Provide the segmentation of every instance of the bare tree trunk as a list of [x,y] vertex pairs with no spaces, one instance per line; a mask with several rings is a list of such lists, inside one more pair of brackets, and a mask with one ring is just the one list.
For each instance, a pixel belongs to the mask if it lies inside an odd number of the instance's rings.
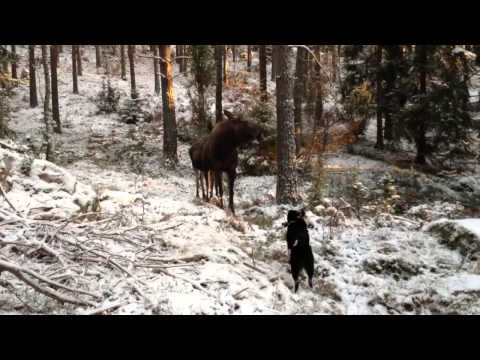
[[266,45],[261,45],[259,46],[260,50],[259,53],[260,67],[259,71],[260,75],[260,90],[262,94],[262,100],[265,101],[267,100],[267,79],[266,58]]
[[276,57],[272,44],[271,62],[272,65],[271,70],[271,80],[273,83],[276,79]]
[[131,97],[132,99],[136,99],[138,97],[136,87],[135,72],[134,53],[135,49],[135,45],[128,45],[128,52],[130,71],[131,92]]
[[99,45],[95,45],[95,51],[96,57],[95,55],[96,61],[96,67],[99,68],[102,66],[101,61],[101,46]]
[[11,45],[11,50],[13,57],[14,55],[14,59],[11,63],[11,69],[12,77],[13,79],[17,79],[17,71],[16,54],[16,47],[15,45]]
[[51,116],[50,113],[50,94],[51,96],[50,87],[50,80],[49,65],[48,58],[47,45],[41,45],[42,55],[42,61],[44,73],[45,87],[44,111],[45,133],[46,159],[48,161],[52,161],[52,148],[50,138],[50,128],[49,124]]
[[296,69],[294,91],[294,120],[295,124],[296,144],[296,154],[298,155],[300,151],[302,143],[303,124],[302,123],[302,108],[304,96],[305,80],[305,49],[298,47],[297,51],[296,64]]
[[159,53],[158,48],[157,46],[153,46],[153,53],[154,57],[153,61],[154,65],[154,82],[155,94],[159,96],[161,88],[160,85],[159,61],[157,58]]
[[73,92],[74,94],[78,94],[79,92],[78,88],[78,84],[77,69],[78,71],[77,61],[78,57],[77,56],[77,46],[79,45],[72,45],[72,68],[73,88]]
[[187,49],[187,45],[182,45],[182,56],[180,63],[180,72],[182,73],[186,73],[187,71],[187,61],[186,57],[188,53]]
[[[315,142],[318,128],[324,126],[323,111],[324,110],[323,103],[323,88],[321,72],[321,68],[319,64],[315,61],[313,61],[314,65],[314,73],[315,95],[314,122],[312,134],[312,142]],[[315,44],[315,56],[320,62],[320,46]]]
[[277,203],[281,204],[296,203],[297,199],[297,178],[295,162],[295,128],[294,124],[293,91],[294,63],[292,48],[287,45],[277,45],[275,51],[278,57],[278,75],[276,79],[277,83],[277,162],[278,169],[277,174],[277,182],[276,197]]
[[61,127],[59,107],[58,84],[57,70],[58,62],[58,49],[56,45],[50,45],[50,56],[51,78],[52,105],[52,116],[54,121],[56,125],[54,128],[54,132],[61,134]]
[[29,45],[29,79],[30,101],[30,108],[34,108],[38,106],[37,90],[36,82],[36,78],[35,57],[35,45]]
[[247,71],[250,72],[251,72],[252,56],[251,45],[247,45]]
[[228,85],[228,50],[227,45],[224,46],[223,57],[223,80],[225,85]]
[[334,84],[337,80],[337,50],[335,45],[332,45],[331,51],[332,67],[332,80]]
[[164,156],[172,165],[178,163],[177,148],[177,131],[175,111],[175,101],[173,85],[173,68],[171,52],[172,52],[171,45],[160,45],[160,57],[166,61],[161,60],[160,63],[161,71],[163,76],[161,81],[162,85],[163,123],[164,121],[164,141],[163,148]]
[[81,45],[77,45],[76,49],[77,51],[77,58],[78,72],[78,76],[83,76],[82,62],[81,49]]
[[224,47],[223,45],[215,45],[215,53],[216,75],[216,123],[223,121],[222,96],[223,87],[222,68],[222,55]]
[[376,64],[377,68],[376,83],[377,92],[376,97],[377,108],[376,113],[377,111],[377,137],[376,148],[384,150],[383,118],[383,99],[382,76],[381,68],[382,64],[382,45],[377,45],[376,54]]
[[[426,116],[427,116],[425,107],[426,105],[424,102],[422,112],[418,120],[419,124],[416,139],[417,154],[416,157],[416,163],[422,165],[426,164]],[[427,50],[426,45],[417,45],[415,49],[417,53],[419,64],[419,76],[420,92],[424,97],[427,93]]]
[[58,45],[58,51],[59,55],[61,53],[63,53],[63,45]]
[[125,47],[126,46],[122,45],[120,47],[120,53],[121,71],[121,78],[122,80],[126,80],[126,70],[125,51]]

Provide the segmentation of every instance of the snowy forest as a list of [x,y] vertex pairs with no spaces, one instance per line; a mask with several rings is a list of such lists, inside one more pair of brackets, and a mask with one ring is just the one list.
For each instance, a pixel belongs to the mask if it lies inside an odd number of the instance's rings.
[[480,314],[480,45],[0,45],[0,314],[115,315],[397,315]]

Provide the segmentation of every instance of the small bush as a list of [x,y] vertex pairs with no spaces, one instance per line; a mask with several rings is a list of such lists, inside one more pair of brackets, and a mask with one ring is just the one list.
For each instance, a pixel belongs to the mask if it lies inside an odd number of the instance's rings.
[[153,120],[153,116],[149,110],[146,110],[147,104],[145,99],[137,98],[139,99],[127,99],[122,107],[119,112],[120,117],[122,122],[129,124],[136,124],[140,122],[150,122]]
[[119,101],[121,96],[120,91],[112,86],[111,81],[109,76],[107,79],[103,79],[102,86],[102,90],[98,94],[96,99],[96,103],[99,109],[99,113],[110,114],[118,111]]

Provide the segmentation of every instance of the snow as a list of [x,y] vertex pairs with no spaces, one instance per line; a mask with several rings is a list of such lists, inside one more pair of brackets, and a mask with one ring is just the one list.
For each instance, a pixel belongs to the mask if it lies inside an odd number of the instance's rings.
[[[172,266],[166,270],[173,276],[147,268],[129,266],[144,297],[132,290],[134,281],[115,269],[84,264],[89,290],[108,295],[99,303],[99,307],[125,301],[123,305],[113,310],[113,314],[350,314],[432,313],[454,311],[462,313],[480,313],[479,297],[464,299],[465,293],[480,291],[480,275],[476,274],[476,262],[468,259],[459,271],[463,257],[411,222],[393,218],[388,220],[347,218],[343,224],[333,228],[328,226],[326,217],[307,211],[307,222],[313,226],[310,233],[316,264],[315,288],[311,291],[303,281],[297,295],[292,292],[293,283],[288,270],[284,222],[289,207],[275,205],[276,176],[240,176],[236,185],[237,219],[233,218],[223,210],[195,199],[194,177],[188,154],[189,143],[178,142],[179,165],[174,171],[161,166],[162,126],[156,122],[135,127],[120,123],[117,115],[99,115],[92,99],[101,88],[102,77],[92,61],[83,63],[84,74],[79,80],[80,95],[71,94],[68,47],[61,56],[60,101],[64,133],[56,138],[59,149],[59,164],[70,180],[93,189],[101,200],[100,208],[103,219],[113,219],[110,231],[130,228],[128,236],[97,239],[93,236],[89,241],[92,246],[103,247],[119,259]],[[17,134],[16,143],[28,144],[27,137],[38,148],[43,124],[41,109],[30,109],[28,105],[28,87],[21,86],[13,100],[14,113],[10,126]],[[361,174],[391,170],[390,165],[361,156],[339,153],[328,157],[325,162],[330,169],[359,169]],[[63,208],[69,207],[62,200],[54,201],[55,192],[38,195],[32,198],[21,186],[27,179],[15,174],[13,190],[7,194],[23,214],[31,200],[37,200]],[[136,68],[137,82],[141,95],[146,97],[152,109],[157,109],[161,102],[153,93],[153,65],[149,59],[139,58]],[[190,121],[191,108],[187,95],[188,77],[177,75],[174,82],[178,116]],[[423,203],[406,215],[414,218],[422,210],[431,210],[437,219],[440,211],[456,205],[443,202],[435,205]],[[42,303],[47,311],[68,314],[86,313],[88,309],[58,305],[47,300]],[[233,106],[248,95],[230,85],[225,94],[227,106]],[[462,219],[455,222],[480,236],[480,219]],[[114,77],[113,84],[121,89],[123,102],[129,95],[129,84]],[[202,255],[203,260],[192,263],[169,263],[166,259],[177,259]],[[146,140],[140,157],[132,148],[142,136]],[[16,300],[0,287],[0,295],[13,304]],[[132,164],[141,165],[142,173],[132,171]],[[254,86],[253,71],[245,86]],[[310,185],[305,181],[300,190],[304,194]],[[94,59],[93,49],[87,49],[88,59]],[[371,264],[383,264],[383,268],[372,270]],[[0,313],[11,313],[13,306],[2,309]],[[139,248],[130,241],[141,245],[145,250],[138,254]],[[276,84],[268,81],[270,91]],[[236,68],[242,72],[243,61]],[[264,223],[254,219],[263,216]]]

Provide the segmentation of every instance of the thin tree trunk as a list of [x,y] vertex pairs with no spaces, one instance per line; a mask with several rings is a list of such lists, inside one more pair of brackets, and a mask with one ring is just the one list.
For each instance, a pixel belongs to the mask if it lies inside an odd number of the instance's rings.
[[271,63],[272,67],[271,68],[271,80],[273,83],[276,79],[276,56],[272,45],[271,59]]
[[[157,46],[153,46],[153,53],[154,57],[153,61],[154,65],[154,82],[155,94],[159,96],[161,88],[160,84],[159,61],[157,58],[159,53],[158,49],[159,50]],[[178,50],[178,45],[177,48]]]
[[95,51],[96,57],[95,55],[96,63],[96,67],[99,68],[102,66],[101,61],[101,46],[99,45],[95,45]]
[[[316,139],[316,135],[319,127],[324,127],[323,110],[324,112],[323,101],[323,88],[321,72],[321,66],[315,61],[311,61],[314,65],[314,85],[315,83],[314,92],[315,94],[314,99],[315,103],[314,112],[314,121],[312,135],[312,141],[314,145]],[[316,58],[320,61],[320,45],[316,45],[314,53]]]
[[79,45],[72,45],[72,68],[73,88],[73,92],[74,94],[78,94],[79,92],[78,88],[78,84],[77,69],[78,71],[77,61],[78,57],[77,56],[77,46]]
[[382,45],[377,45],[376,54],[376,64],[377,68],[376,83],[376,89],[377,87],[376,95],[377,111],[376,109],[377,115],[377,141],[375,147],[382,150],[384,149],[383,118],[383,93],[381,72],[382,60]]
[[251,72],[252,56],[251,45],[247,45],[247,71],[250,72]]
[[223,121],[222,96],[223,87],[222,68],[222,55],[224,47],[223,45],[215,45],[215,53],[216,75],[216,123]]
[[126,77],[126,69],[125,50],[125,45],[121,45],[120,48],[120,53],[121,71],[121,79],[123,80],[127,80]]
[[297,179],[295,163],[295,131],[294,120],[293,97],[293,88],[294,66],[293,52],[292,48],[287,45],[275,46],[278,61],[277,92],[277,164],[278,168],[277,175],[277,180],[276,199],[278,204],[294,204],[297,200]]
[[[419,123],[417,136],[416,141],[417,148],[416,163],[423,165],[426,163],[426,119],[427,113],[425,108],[428,104],[424,103],[422,105],[422,111],[419,118]],[[418,52],[419,70],[419,74],[420,94],[425,96],[427,93],[427,52],[426,45],[416,45],[416,52]]]
[[50,56],[51,78],[52,105],[52,116],[54,121],[56,125],[54,128],[54,132],[61,134],[61,127],[59,106],[58,85],[57,69],[58,63],[58,47],[55,45],[50,45]]
[[260,45],[259,58],[260,67],[259,71],[260,77],[260,88],[262,101],[266,101],[267,99],[267,79],[266,58],[266,45]]
[[50,138],[50,128],[49,124],[51,116],[50,113],[50,97],[51,93],[50,86],[50,80],[49,65],[48,58],[47,45],[41,45],[42,55],[42,61],[44,73],[45,87],[44,110],[45,133],[46,159],[48,161],[52,161],[52,148]]
[[16,54],[16,47],[15,45],[11,45],[11,51],[14,57],[14,59],[11,63],[11,69],[12,77],[13,79],[17,79],[17,71]]
[[186,73],[187,71],[187,61],[186,57],[188,53],[187,45],[182,45],[182,54],[183,56],[180,63],[181,70],[180,68],[181,73]]
[[173,85],[173,68],[171,52],[172,52],[171,45],[160,45],[160,57],[166,61],[161,60],[160,63],[161,71],[163,76],[161,80],[162,88],[163,119],[164,127],[164,139],[163,148],[164,156],[171,164],[175,164],[178,162],[177,151],[177,131],[175,111],[175,101]]
[[228,85],[228,50],[227,45],[224,46],[223,55],[223,80],[225,85]]
[[294,89],[294,120],[295,124],[296,144],[296,154],[298,155],[300,151],[302,143],[303,124],[302,123],[302,108],[304,96],[305,78],[305,49],[298,47],[297,51],[296,64],[296,69]]
[[29,45],[29,79],[30,101],[30,108],[34,108],[38,106],[37,87],[36,82],[36,78],[35,55],[35,45]]
[[63,53],[63,45],[58,45],[58,51],[59,55],[61,53]]
[[136,89],[135,71],[134,54],[134,50],[135,45],[128,45],[128,53],[130,70],[130,74],[131,92],[131,97],[132,99],[136,99],[138,97]]
[[77,45],[77,49],[76,47],[77,53],[77,58],[78,72],[78,76],[83,76],[82,62],[81,49],[81,45]]

